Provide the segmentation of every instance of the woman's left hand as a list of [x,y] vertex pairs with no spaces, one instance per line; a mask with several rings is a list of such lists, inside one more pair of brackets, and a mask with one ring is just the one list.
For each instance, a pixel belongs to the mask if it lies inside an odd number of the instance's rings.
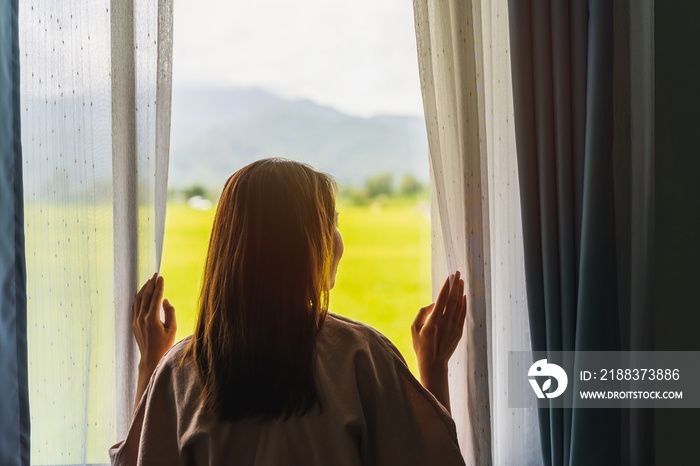
[[445,408],[450,411],[448,375],[448,361],[454,352],[462,336],[466,315],[466,297],[464,293],[464,280],[460,279],[460,274],[457,270],[454,276],[453,282],[450,287],[451,276],[446,280],[439,294],[436,302],[420,310],[411,328],[413,344],[417,358],[421,382],[426,389],[430,391]]
[[[162,357],[173,345],[175,341],[177,327],[175,313],[175,309],[167,300],[163,301],[164,285],[163,276],[155,275],[145,283],[134,299],[132,319],[132,330],[138,345],[141,357],[138,368],[148,372],[152,372]],[[163,304],[164,314],[164,323],[160,319],[161,302]]]
[[450,286],[450,276],[445,282],[439,294],[436,302],[420,310],[411,327],[413,344],[421,374],[433,373],[437,371],[446,372],[448,361],[454,352],[462,336],[466,313],[466,297],[464,293],[464,280],[460,278],[460,274],[458,270],[454,275],[454,283]]

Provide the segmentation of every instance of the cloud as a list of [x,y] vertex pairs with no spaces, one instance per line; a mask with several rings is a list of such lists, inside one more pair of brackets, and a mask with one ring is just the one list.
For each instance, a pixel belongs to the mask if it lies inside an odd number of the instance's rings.
[[322,104],[330,105],[350,113],[368,116],[379,113],[421,114],[422,110],[416,53],[412,4],[403,0],[357,0],[353,2],[330,2],[326,0],[304,0],[297,2],[282,0],[231,1],[203,0],[179,1],[175,4],[174,45],[174,86],[219,85],[263,87],[288,97],[309,98]]

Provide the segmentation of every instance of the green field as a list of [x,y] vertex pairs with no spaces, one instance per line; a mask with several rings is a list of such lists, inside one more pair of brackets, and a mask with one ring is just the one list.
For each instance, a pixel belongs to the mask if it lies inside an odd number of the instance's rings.
[[[116,441],[115,393],[114,272],[112,252],[113,214],[109,205],[58,204],[50,205],[26,203],[25,207],[28,310],[29,387],[32,422],[32,464],[52,464],[105,463],[108,447]],[[416,363],[411,344],[410,325],[419,308],[430,302],[430,224],[425,200],[421,210],[417,201],[393,199],[371,206],[353,206],[339,201],[339,229],[343,237],[345,249],[330,298],[331,311],[371,325],[388,337],[399,349],[416,375]],[[182,204],[170,203],[167,210],[165,239],[161,272],[166,282],[166,296],[176,306],[180,339],[191,333],[194,326],[202,269],[215,210],[200,212]],[[153,245],[144,239],[141,249],[144,256],[148,256]],[[150,277],[151,269],[143,269],[141,277]]]
[[[430,223],[424,201],[402,200],[389,200],[369,206],[355,206],[339,201],[339,230],[343,238],[345,251],[340,263],[335,286],[330,295],[330,311],[371,325],[389,338],[401,351],[413,372],[417,374],[416,362],[411,343],[410,326],[419,308],[431,303],[430,254]],[[169,204],[167,208],[164,247],[161,270],[166,284],[166,296],[177,309],[178,340],[192,333],[196,317],[197,301],[205,255],[215,210],[200,212],[182,204]]]

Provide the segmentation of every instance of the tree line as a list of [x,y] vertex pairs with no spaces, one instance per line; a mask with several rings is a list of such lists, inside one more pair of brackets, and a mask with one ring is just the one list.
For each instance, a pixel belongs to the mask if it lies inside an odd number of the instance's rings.
[[[367,178],[362,186],[344,185],[340,187],[339,194],[341,198],[355,205],[366,205],[381,199],[399,197],[412,197],[429,191],[429,184],[420,181],[413,173],[405,173],[396,184],[393,174],[389,172],[383,172]],[[216,202],[221,192],[209,189],[202,184],[195,184],[182,189],[172,189],[168,191],[168,199],[173,200],[188,200],[196,196]]]
[[340,193],[341,197],[357,205],[365,205],[385,198],[402,197],[413,197],[425,192],[429,189],[428,184],[422,182],[411,173],[405,173],[401,178],[398,183],[395,183],[392,173],[388,172],[383,172],[368,178],[362,187],[345,186],[341,188]]

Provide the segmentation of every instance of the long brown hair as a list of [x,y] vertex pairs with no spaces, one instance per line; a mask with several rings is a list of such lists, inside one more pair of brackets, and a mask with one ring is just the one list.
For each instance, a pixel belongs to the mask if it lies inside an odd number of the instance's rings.
[[263,159],[242,168],[227,181],[218,205],[205,264],[196,328],[182,361],[192,356],[201,387],[201,397],[205,410],[220,419],[233,421],[246,417],[269,419],[307,413],[319,402],[314,382],[315,338],[326,316],[328,307],[328,286],[332,259],[336,185],[330,177],[304,164],[284,159]]

